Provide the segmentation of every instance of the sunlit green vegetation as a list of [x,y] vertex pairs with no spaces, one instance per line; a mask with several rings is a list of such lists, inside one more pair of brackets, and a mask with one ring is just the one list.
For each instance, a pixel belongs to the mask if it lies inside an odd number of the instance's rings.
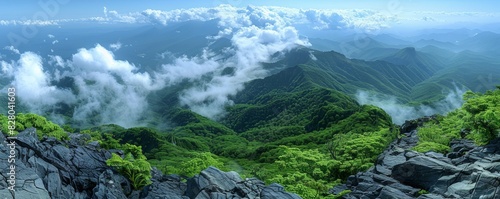
[[[26,114],[20,113],[15,115],[15,129],[14,131],[16,134],[28,128],[32,127],[37,129],[36,132],[40,140],[43,136],[50,137],[54,137],[60,140],[68,140],[68,133],[64,131],[62,127],[48,120],[45,117],[35,114],[30,113]],[[8,131],[8,120],[7,116],[1,115],[0,116],[1,129],[6,135]]]
[[[311,87],[311,89],[298,88],[291,92],[278,89],[258,95],[253,99],[229,108],[226,117],[220,122],[214,121],[181,107],[171,109],[168,113],[170,128],[164,129],[155,129],[147,127],[136,127],[127,129],[116,125],[103,125],[75,131],[66,125],[64,129],[78,133],[87,134],[85,138],[87,143],[98,142],[103,149],[119,149],[124,151],[124,156],[114,155],[106,162],[129,179],[136,190],[150,183],[149,169],[155,167],[168,174],[178,174],[185,177],[190,177],[211,166],[227,171],[232,170],[239,172],[243,177],[257,177],[269,184],[276,182],[284,185],[287,191],[298,193],[304,198],[332,198],[326,191],[350,175],[368,168],[373,165],[378,155],[397,134],[389,116],[379,108],[367,105],[361,106],[344,94],[325,88]],[[33,114],[20,115],[19,131],[32,126],[40,130],[40,136],[53,136],[63,140],[67,138],[68,133],[57,125],[49,122],[43,117]],[[6,121],[5,116],[1,116],[2,125]]]
[[151,183],[151,166],[142,152],[141,146],[137,146],[129,144],[125,144],[121,147],[125,155],[122,157],[114,153],[113,153],[111,158],[106,161],[107,165],[111,166],[130,180],[134,189],[140,189],[145,186]]
[[500,88],[494,91],[488,91],[484,94],[474,93],[469,91],[464,94],[464,99],[465,101],[462,107],[444,116],[438,117],[435,121],[429,122],[424,126],[419,128],[418,134],[419,138],[419,144],[414,148],[416,151],[425,152],[431,150],[443,153],[449,151],[449,143],[452,139],[463,138],[474,140],[477,144],[482,145],[499,136],[500,130]]

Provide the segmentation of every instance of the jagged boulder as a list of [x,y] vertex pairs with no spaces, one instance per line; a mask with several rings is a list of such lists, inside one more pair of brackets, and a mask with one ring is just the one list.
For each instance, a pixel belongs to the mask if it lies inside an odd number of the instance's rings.
[[278,184],[272,184],[266,187],[263,182],[254,178],[250,179],[242,180],[236,172],[223,172],[214,167],[210,167],[197,175],[187,181],[187,188],[186,195],[190,198],[202,199],[219,198],[246,198],[251,199],[251,198],[274,199],[296,199],[300,198],[298,195],[285,192],[283,187]]

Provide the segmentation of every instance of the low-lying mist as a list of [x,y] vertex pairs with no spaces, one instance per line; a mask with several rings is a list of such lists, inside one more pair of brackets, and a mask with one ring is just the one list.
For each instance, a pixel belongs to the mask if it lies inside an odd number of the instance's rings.
[[379,107],[388,113],[392,117],[393,123],[400,125],[404,123],[407,119],[408,120],[419,118],[424,116],[428,116],[436,114],[445,114],[458,108],[462,106],[463,102],[463,94],[465,93],[465,89],[461,89],[455,86],[454,90],[449,90],[445,98],[440,101],[436,102],[431,105],[427,105],[411,106],[403,104],[397,101],[396,97],[390,96],[380,97],[382,96],[374,94],[366,91],[358,91],[355,96],[358,103],[363,104],[368,104],[373,105]]
[[8,60],[0,60],[1,65],[0,78],[10,80],[10,84],[16,87],[20,105],[26,107],[28,111],[43,115],[61,124],[68,122],[67,115],[75,126],[99,125],[112,123],[127,127],[142,125],[148,121],[148,112],[153,111],[147,99],[150,93],[188,81],[194,83],[177,93],[180,104],[206,117],[217,119],[224,115],[226,106],[234,104],[229,98],[242,90],[246,82],[267,76],[268,72],[262,67],[262,63],[271,61],[274,54],[288,51],[298,46],[309,46],[307,39],[299,38],[299,34],[294,27],[283,25],[266,25],[261,27],[250,24],[231,24],[227,27],[220,25],[223,30],[216,36],[206,38],[212,41],[222,38],[230,39],[231,45],[218,52],[212,52],[207,48],[199,55],[192,57],[183,56],[175,57],[171,63],[166,63],[158,67],[156,71],[141,72],[140,63],[132,63],[126,60],[117,60],[113,52],[121,50],[118,46],[112,46],[108,49],[98,43],[92,48],[81,48],[67,59],[57,55],[45,55],[32,52],[19,52]]

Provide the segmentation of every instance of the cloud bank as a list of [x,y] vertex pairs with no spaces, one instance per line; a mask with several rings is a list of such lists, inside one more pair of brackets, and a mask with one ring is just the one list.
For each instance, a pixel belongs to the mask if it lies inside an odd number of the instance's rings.
[[[134,65],[126,61],[115,59],[113,53],[100,45],[96,45],[93,49],[81,49],[73,55],[71,60],[64,60],[58,56],[49,56],[48,62],[54,69],[50,72],[44,68],[41,56],[31,52],[21,53],[19,60],[11,62],[1,61],[2,71],[1,78],[11,78],[20,102],[32,112],[42,114],[53,113],[63,105],[74,107],[73,120],[79,125],[114,123],[126,127],[136,126],[148,107],[146,97],[149,92],[162,88],[165,83],[153,77],[148,73],[139,73]],[[75,85],[66,85],[60,86],[52,85],[52,81],[58,81],[64,78],[72,78]],[[75,86],[71,89],[63,86]]]
[[[232,44],[221,52],[212,52],[206,48],[201,55],[190,57],[174,57],[170,63],[162,65],[159,70],[148,73],[142,72],[134,65],[125,60],[116,60],[112,50],[119,50],[122,44],[116,43],[109,45],[109,50],[98,44],[92,48],[81,48],[67,60],[57,55],[49,55],[46,61],[47,66],[43,66],[44,61],[41,56],[31,52],[19,53],[19,60],[10,62],[1,61],[2,75],[12,79],[18,89],[20,101],[34,113],[54,113],[61,107],[71,107],[73,112],[73,120],[79,125],[114,123],[126,127],[137,126],[144,117],[149,108],[146,98],[150,93],[187,80],[193,83],[191,87],[186,88],[178,94],[180,105],[185,106],[202,115],[215,119],[223,116],[225,107],[234,103],[229,99],[242,90],[246,82],[267,76],[267,72],[260,63],[273,61],[273,55],[288,51],[298,46],[310,46],[309,41],[299,37],[298,31],[279,15],[266,8],[250,7],[242,9],[229,6],[221,6],[216,8],[204,9],[177,10],[170,13],[160,11],[148,10],[135,17],[133,21],[151,21],[164,25],[174,21],[219,19],[219,34],[206,39],[213,41],[220,38],[227,38]],[[107,19],[116,18],[123,20],[132,20],[129,16],[122,16],[115,12],[104,9]],[[58,81],[67,84],[67,79],[71,79],[71,85],[58,85]]]
[[444,99],[429,106],[424,105],[416,106],[409,106],[398,102],[395,97],[381,97],[372,93],[369,93],[365,91],[358,91],[355,96],[356,100],[362,105],[367,104],[373,105],[381,108],[385,111],[391,116],[394,123],[399,125],[403,124],[407,120],[416,119],[424,116],[428,116],[436,114],[445,114],[462,106],[463,102],[463,95],[466,91],[455,86],[455,90],[450,90]]

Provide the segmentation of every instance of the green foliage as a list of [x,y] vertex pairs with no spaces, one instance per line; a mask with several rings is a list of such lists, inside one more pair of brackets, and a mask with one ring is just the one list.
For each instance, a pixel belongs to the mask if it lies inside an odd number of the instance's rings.
[[119,139],[116,139],[113,133],[107,132],[105,133],[89,129],[85,130],[83,130],[78,133],[85,134],[86,134],[90,135],[90,139],[86,141],[88,143],[93,141],[97,141],[103,149],[123,149]]
[[289,92],[283,92],[278,90],[274,90],[261,96],[259,96],[245,104],[240,104],[230,108],[228,114],[223,122],[237,132],[243,132],[251,130],[268,128],[272,127],[297,126],[303,126],[307,132],[324,129],[334,124],[359,110],[359,106],[356,102],[345,95],[329,89],[321,88],[314,88],[303,91]]
[[439,143],[428,141],[419,141],[418,145],[412,149],[418,152],[424,152],[433,151],[441,153],[447,153],[450,149],[451,148],[447,145],[444,145]]
[[159,135],[157,131],[153,129],[144,127],[133,127],[135,128],[130,128],[118,133],[119,132],[112,134],[123,144],[128,143],[133,144],[139,146],[141,146],[144,152],[145,153],[149,153],[152,149],[157,148],[162,144],[162,139]]
[[220,136],[212,141],[210,145],[211,151],[216,154],[221,156],[235,158],[250,158],[253,156],[256,149],[261,144],[257,142],[250,142],[243,138],[239,136],[235,135],[223,135],[225,136]]
[[223,168],[223,163],[219,161],[214,158],[213,154],[212,154],[208,152],[204,152],[198,154],[193,158],[181,164],[180,170],[179,174],[190,177],[195,175],[199,173],[210,166],[213,166],[219,168]]
[[306,133],[305,128],[302,126],[281,126],[275,127],[277,126],[272,126],[270,127],[255,128],[240,134],[241,137],[245,138],[250,141],[267,142],[271,142],[279,140],[286,137],[294,136],[304,134]]
[[[68,140],[68,134],[58,125],[49,121],[44,117],[36,114],[30,113],[26,114],[20,113],[16,115],[15,122],[16,127],[14,131],[19,132],[24,130],[27,128],[33,127],[37,129],[37,134],[39,139],[45,136],[54,137],[59,140]],[[8,129],[7,123],[8,119],[7,116],[0,116],[0,121],[2,128],[1,127],[2,132],[6,133]]]
[[[459,138],[466,138],[474,140],[478,144],[482,145],[499,136],[500,130],[500,89],[493,91],[489,91],[484,94],[480,94],[469,91],[464,94],[464,98],[465,102],[461,108],[451,112],[446,117],[440,117],[435,121],[428,123],[418,129],[419,142],[414,150],[421,152],[426,152],[432,150],[438,152],[445,153],[449,151],[449,143],[452,139]],[[466,134],[462,135],[461,136],[461,132]]]
[[7,135],[9,131],[8,126],[8,117],[2,114],[0,114],[0,130],[6,135]]
[[451,112],[445,117],[438,117],[436,121],[428,122],[423,126],[418,128],[418,132],[419,142],[414,148],[415,151],[422,152],[433,151],[442,153],[446,153],[449,149],[449,143],[452,139],[460,137],[459,133],[462,127],[464,112],[460,110],[456,110]]
[[430,193],[426,190],[423,189],[419,191],[418,190],[417,195],[421,196],[419,195],[422,195]]
[[[201,136],[205,138],[214,138],[221,135],[228,135],[235,134],[233,130],[221,124],[200,115],[191,111],[180,109],[173,112],[174,119],[173,122],[177,124],[182,124],[173,130],[175,133],[180,134],[192,136]],[[183,121],[184,118],[188,121]]]
[[143,156],[141,147],[129,144],[126,144],[122,146],[124,153],[124,157],[120,157],[119,155],[113,153],[111,158],[106,161],[107,165],[113,167],[120,173],[129,179],[132,183],[134,189],[138,190],[147,185],[151,183],[151,166],[144,155]]
[[471,130],[472,135],[475,133],[480,135],[480,140],[477,140],[481,143],[495,138],[499,136],[500,132],[500,89],[493,91],[489,91],[484,94],[480,94],[469,92],[464,93],[464,100],[466,100],[462,108],[469,114],[465,116],[465,127]]
[[388,128],[373,132],[368,132],[360,134],[355,133],[337,134],[328,145],[328,150],[332,159],[333,158],[332,169],[336,172],[332,173],[335,178],[344,179],[353,174],[357,173],[357,172],[366,170],[372,166],[378,156],[387,146],[391,142],[397,137],[397,131]]
[[312,150],[303,150],[296,148],[292,148],[284,146],[280,146],[283,152],[275,163],[282,171],[277,175],[267,180],[267,182],[276,182],[285,185],[286,190],[298,194],[304,198],[318,198],[321,196],[327,195],[326,191],[334,185],[331,183],[327,183],[333,181],[331,176],[333,161],[327,156],[329,155],[320,152],[316,149]]

